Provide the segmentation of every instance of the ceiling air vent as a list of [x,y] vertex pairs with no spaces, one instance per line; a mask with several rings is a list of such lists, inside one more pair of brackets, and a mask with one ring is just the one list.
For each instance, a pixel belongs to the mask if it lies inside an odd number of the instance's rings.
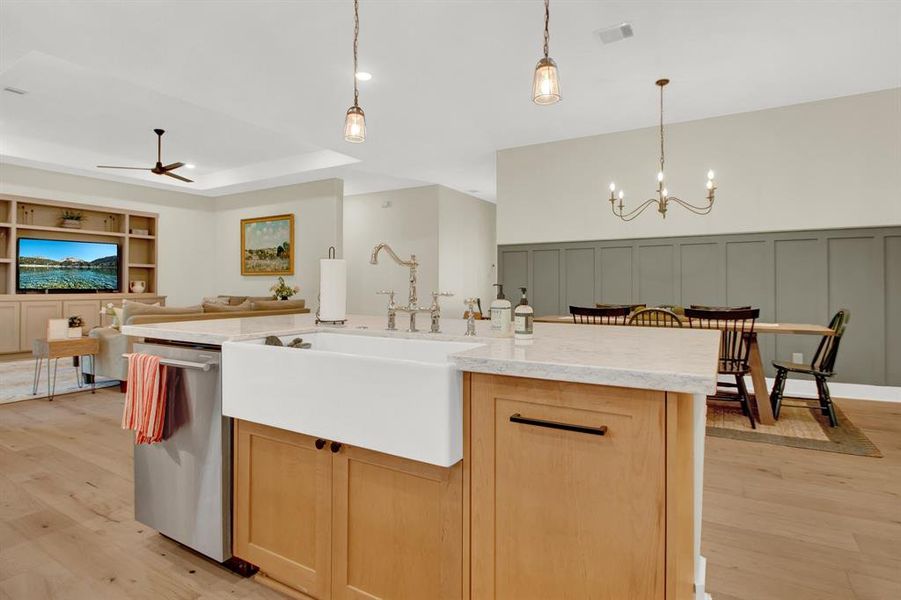
[[11,86],[7,86],[2,89],[6,92],[7,92],[18,95],[23,95],[27,94],[27,91],[17,88]]
[[603,44],[609,44],[620,41],[627,38],[633,37],[634,33],[633,29],[630,23],[624,23],[626,22],[610,27],[598,30],[596,34],[600,39]]

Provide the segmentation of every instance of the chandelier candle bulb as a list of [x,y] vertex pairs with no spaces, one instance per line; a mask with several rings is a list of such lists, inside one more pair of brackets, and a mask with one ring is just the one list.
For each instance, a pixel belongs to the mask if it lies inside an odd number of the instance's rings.
[[609,186],[610,191],[613,192],[614,192],[616,188],[615,183],[611,182],[611,183]]
[[706,186],[708,190],[712,190],[713,186],[713,181],[709,179],[707,182]]
[[659,173],[658,171],[657,178],[658,182],[662,182],[664,179],[664,174],[661,170]]
[[709,180],[713,180],[714,178],[714,172],[713,170],[709,170],[707,174],[708,181]]

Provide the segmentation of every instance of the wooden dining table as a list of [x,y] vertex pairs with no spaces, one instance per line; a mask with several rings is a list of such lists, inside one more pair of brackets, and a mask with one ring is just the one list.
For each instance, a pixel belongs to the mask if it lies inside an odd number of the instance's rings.
[[[753,389],[751,401],[756,407],[760,423],[770,425],[775,424],[775,419],[769,399],[769,392],[765,378],[765,372],[756,335],[761,333],[772,334],[788,334],[830,336],[834,334],[833,330],[823,325],[811,324],[761,322],[755,322],[754,333],[750,335],[749,366]],[[534,318],[534,322],[541,323],[576,324],[572,315],[549,315]],[[626,325],[625,321],[615,325],[585,325],[588,326],[621,326]],[[683,323],[687,323],[687,318],[680,316]]]

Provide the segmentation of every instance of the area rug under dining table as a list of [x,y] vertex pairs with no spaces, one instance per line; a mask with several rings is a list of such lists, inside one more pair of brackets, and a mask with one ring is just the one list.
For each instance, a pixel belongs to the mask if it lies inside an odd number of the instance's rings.
[[[756,429],[751,429],[748,420],[737,405],[710,404],[708,408],[706,433],[710,436],[792,447],[870,457],[883,457],[877,446],[842,412],[838,403],[834,401],[834,409],[840,425],[836,428],[830,427],[828,419],[815,405],[811,408],[783,405],[779,419],[772,425],[757,423]],[[785,399],[793,404],[804,402],[798,399]]]

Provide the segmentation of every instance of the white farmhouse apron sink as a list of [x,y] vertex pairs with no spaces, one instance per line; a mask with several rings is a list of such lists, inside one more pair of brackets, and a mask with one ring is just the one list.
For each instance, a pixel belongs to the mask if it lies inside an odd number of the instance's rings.
[[[264,345],[262,339],[223,343],[222,350],[223,413],[228,416],[445,467],[452,466],[462,458],[462,374],[447,358],[449,354],[476,348],[480,344],[336,333],[315,333],[299,336],[313,348],[303,349]],[[280,338],[285,344],[297,335]]]

